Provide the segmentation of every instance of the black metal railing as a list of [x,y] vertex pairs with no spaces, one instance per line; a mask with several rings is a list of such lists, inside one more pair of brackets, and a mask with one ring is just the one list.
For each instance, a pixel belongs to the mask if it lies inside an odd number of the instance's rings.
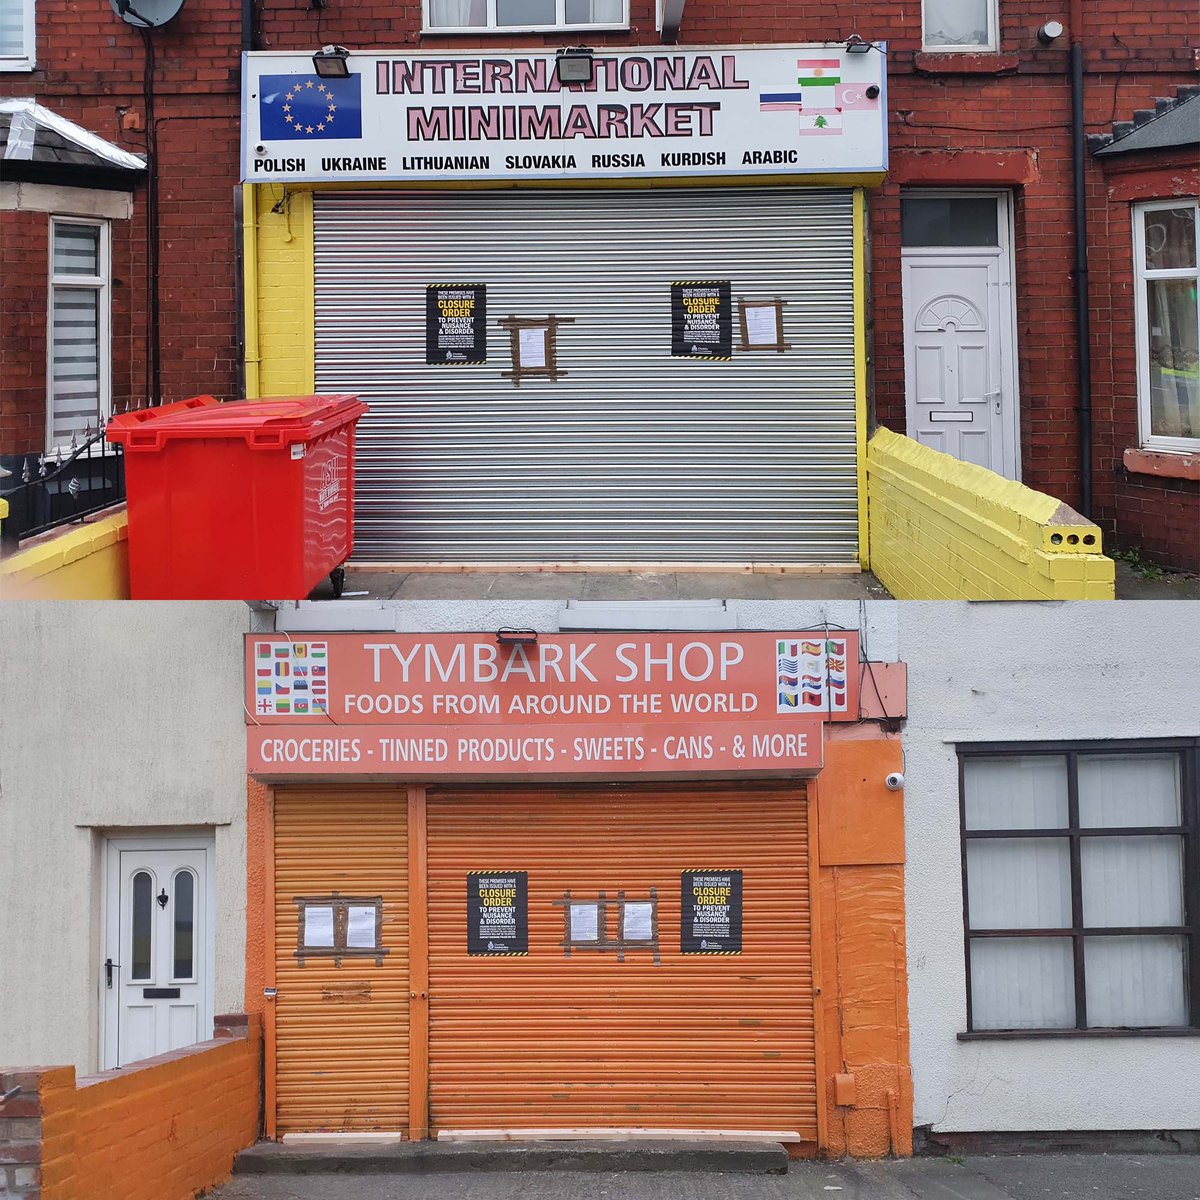
[[104,426],[103,422],[95,433],[89,426],[81,443],[74,436],[66,455],[60,448],[50,455],[31,454],[15,460],[9,458],[9,476],[0,479],[0,497],[8,501],[9,512],[0,529],[0,557],[16,552],[22,541],[60,526],[83,522],[87,516],[121,502],[125,497],[125,476],[122,446],[106,443]]

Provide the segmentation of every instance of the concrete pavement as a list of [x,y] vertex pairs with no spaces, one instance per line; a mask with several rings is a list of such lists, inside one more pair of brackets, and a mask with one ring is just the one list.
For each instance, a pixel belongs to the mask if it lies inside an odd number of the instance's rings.
[[1200,1155],[1162,1153],[1145,1155],[1023,1155],[842,1163],[794,1163],[786,1176],[683,1172],[655,1173],[553,1171],[453,1172],[428,1175],[240,1175],[213,1194],[212,1200],[1200,1200]]
[[[686,572],[594,572],[590,571],[540,572],[496,572],[478,571],[416,572],[359,571],[348,567],[344,594],[377,599],[444,599],[448,600],[515,599],[658,600],[739,599],[795,600],[814,599],[889,599],[889,594],[872,573],[755,573],[738,571]],[[332,599],[332,585],[324,579],[309,599]]]
[[[819,600],[834,599],[889,599],[891,595],[871,572],[847,574],[779,574],[739,572],[492,572],[482,571],[447,572],[357,571],[352,567],[347,570],[346,595],[377,599],[468,599],[691,600],[714,599]],[[1200,600],[1200,577],[1167,572],[1139,571],[1125,561],[1116,561],[1116,598],[1144,600]],[[309,597],[316,600],[333,598],[331,582],[324,579]]]

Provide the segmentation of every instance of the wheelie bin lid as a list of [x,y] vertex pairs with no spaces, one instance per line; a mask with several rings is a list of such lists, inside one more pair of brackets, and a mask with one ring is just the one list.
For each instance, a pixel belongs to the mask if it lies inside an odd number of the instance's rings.
[[252,448],[272,449],[314,440],[360,418],[369,408],[352,393],[271,398],[223,402],[208,394],[165,405],[132,411],[112,417],[106,429],[107,440],[123,445],[127,451],[157,451],[172,439],[238,439]]

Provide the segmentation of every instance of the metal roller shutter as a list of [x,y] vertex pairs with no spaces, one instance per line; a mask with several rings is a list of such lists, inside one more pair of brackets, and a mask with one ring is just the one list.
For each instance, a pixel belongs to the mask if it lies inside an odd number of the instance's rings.
[[[816,1096],[806,806],[802,783],[791,788],[725,785],[717,787],[550,787],[534,791],[458,789],[430,795],[428,817],[430,960],[430,1113],[433,1130],[607,1127],[792,1131],[816,1142]],[[564,951],[563,896],[644,895],[657,888],[661,966],[644,950],[630,951],[621,963],[612,952]],[[743,953],[707,956],[680,954],[680,874],[686,869],[742,868],[744,875]],[[525,957],[467,957],[466,948],[465,873],[477,870],[528,870],[529,952]]]
[[[756,562],[850,564],[857,561],[852,192],[831,189],[692,189],[328,192],[315,194],[316,385],[319,391],[360,393],[372,410],[359,426],[356,549],[359,560],[586,562]],[[682,279],[729,279],[736,317],[737,299],[783,299],[786,352],[737,353],[726,363],[671,357],[670,282]],[[476,366],[425,366],[425,303],[428,283],[487,283],[488,364]],[[510,382],[500,375],[511,367],[509,337],[498,319],[550,315],[573,318],[558,334],[559,381]]]
[[[275,805],[277,1119],[279,1132],[403,1130],[408,1123],[409,1003],[406,794],[402,788],[278,790]],[[389,950],[378,967],[373,959],[343,958],[338,968],[331,958],[309,956],[301,967],[296,958],[298,923],[296,897],[324,896],[336,891],[345,896],[383,896],[382,945]]]

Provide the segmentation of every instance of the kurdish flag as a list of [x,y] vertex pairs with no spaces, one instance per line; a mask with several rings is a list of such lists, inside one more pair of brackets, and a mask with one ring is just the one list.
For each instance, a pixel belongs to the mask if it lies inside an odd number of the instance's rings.
[[840,83],[840,58],[815,58],[813,59],[802,59],[797,61],[798,74],[797,83],[801,85],[816,86],[833,86]]

